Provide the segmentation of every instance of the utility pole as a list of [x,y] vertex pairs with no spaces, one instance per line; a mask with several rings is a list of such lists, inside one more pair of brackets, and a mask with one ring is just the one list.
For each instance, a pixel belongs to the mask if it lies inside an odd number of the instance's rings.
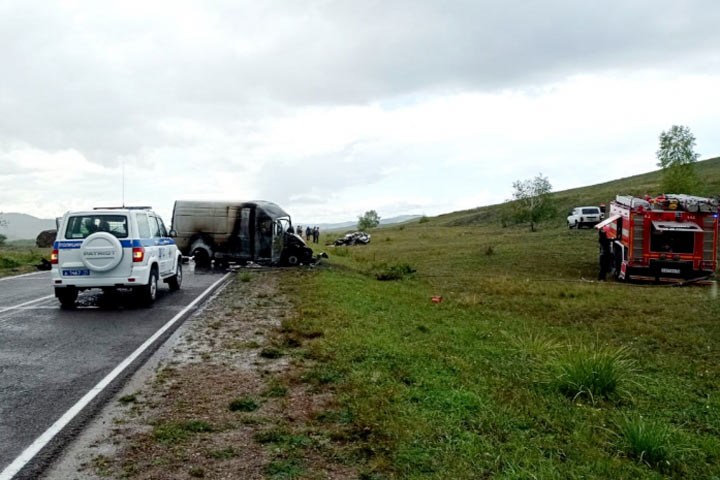
[[122,161],[122,206],[125,207],[125,161],[123,158]]

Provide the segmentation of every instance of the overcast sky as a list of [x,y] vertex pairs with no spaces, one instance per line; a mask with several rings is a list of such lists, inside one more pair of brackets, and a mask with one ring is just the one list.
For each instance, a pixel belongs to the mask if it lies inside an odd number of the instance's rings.
[[544,173],[557,190],[599,182],[654,169],[658,135],[675,123],[689,126],[696,137],[701,159],[720,155],[720,4],[715,0],[607,0],[600,2],[569,0],[512,0],[198,1],[0,1],[0,211],[28,213],[48,219],[69,210],[122,202],[122,162],[126,169],[125,203],[153,205],[168,221],[174,199],[265,199],[278,202],[301,224],[348,220],[372,208],[385,218],[400,214],[435,214],[502,201],[510,197],[512,181]]

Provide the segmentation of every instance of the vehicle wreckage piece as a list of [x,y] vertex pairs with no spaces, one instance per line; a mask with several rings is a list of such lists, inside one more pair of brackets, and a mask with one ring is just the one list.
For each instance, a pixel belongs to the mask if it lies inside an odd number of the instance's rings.
[[344,237],[336,239],[334,242],[334,246],[339,246],[346,245],[350,246],[355,245],[365,245],[369,244],[371,239],[371,235],[360,231],[356,231],[358,232],[348,233]]

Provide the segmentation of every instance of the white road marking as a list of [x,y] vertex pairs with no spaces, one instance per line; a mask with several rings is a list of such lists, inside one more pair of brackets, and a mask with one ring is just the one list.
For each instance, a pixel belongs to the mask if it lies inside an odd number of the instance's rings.
[[54,297],[54,293],[53,295],[49,295],[39,298],[32,300],[16,305],[10,307],[0,308],[0,314],[1,314],[7,311],[13,310],[20,309],[28,305],[29,305],[43,301],[48,299]]
[[[57,310],[59,306],[46,305],[48,306],[34,306],[20,307],[16,309],[18,310]],[[87,307],[90,308],[98,308],[96,307]]]
[[40,271],[36,272],[18,275],[5,277],[0,278],[0,282],[3,281],[21,278],[21,277],[25,277],[37,275],[42,274],[48,272],[46,271]]
[[36,454],[44,447],[105,388],[166,331],[198,303],[206,297],[217,286],[228,278],[232,272],[228,272],[205,290],[188,305],[165,324],[130,355],[119,364],[105,377],[68,410],[49,428],[28,447],[9,465],[0,473],[0,480],[10,480],[33,459]]

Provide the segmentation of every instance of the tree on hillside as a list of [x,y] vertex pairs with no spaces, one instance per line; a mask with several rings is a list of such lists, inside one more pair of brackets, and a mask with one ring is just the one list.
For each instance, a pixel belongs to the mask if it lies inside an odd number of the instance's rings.
[[364,213],[364,215],[358,217],[358,221],[357,228],[362,231],[367,230],[374,228],[378,226],[380,222],[380,218],[378,214],[375,210],[369,210]]
[[663,131],[659,136],[660,146],[656,154],[658,161],[658,166],[662,167],[663,178],[662,183],[663,193],[682,193],[691,194],[699,187],[700,181],[694,169],[694,164],[699,156],[694,150],[696,139],[688,127],[673,125],[667,132]]
[[535,231],[536,224],[541,221],[552,217],[555,213],[555,207],[550,195],[552,190],[552,186],[547,177],[545,177],[540,173],[536,177],[522,181],[518,180],[513,183],[513,195],[515,216],[516,222],[530,222],[531,231]]
[[7,238],[5,235],[1,234],[0,235],[0,246],[2,246],[4,245]]
[[2,219],[3,212],[0,211],[0,228],[7,228],[8,222],[3,217]]

